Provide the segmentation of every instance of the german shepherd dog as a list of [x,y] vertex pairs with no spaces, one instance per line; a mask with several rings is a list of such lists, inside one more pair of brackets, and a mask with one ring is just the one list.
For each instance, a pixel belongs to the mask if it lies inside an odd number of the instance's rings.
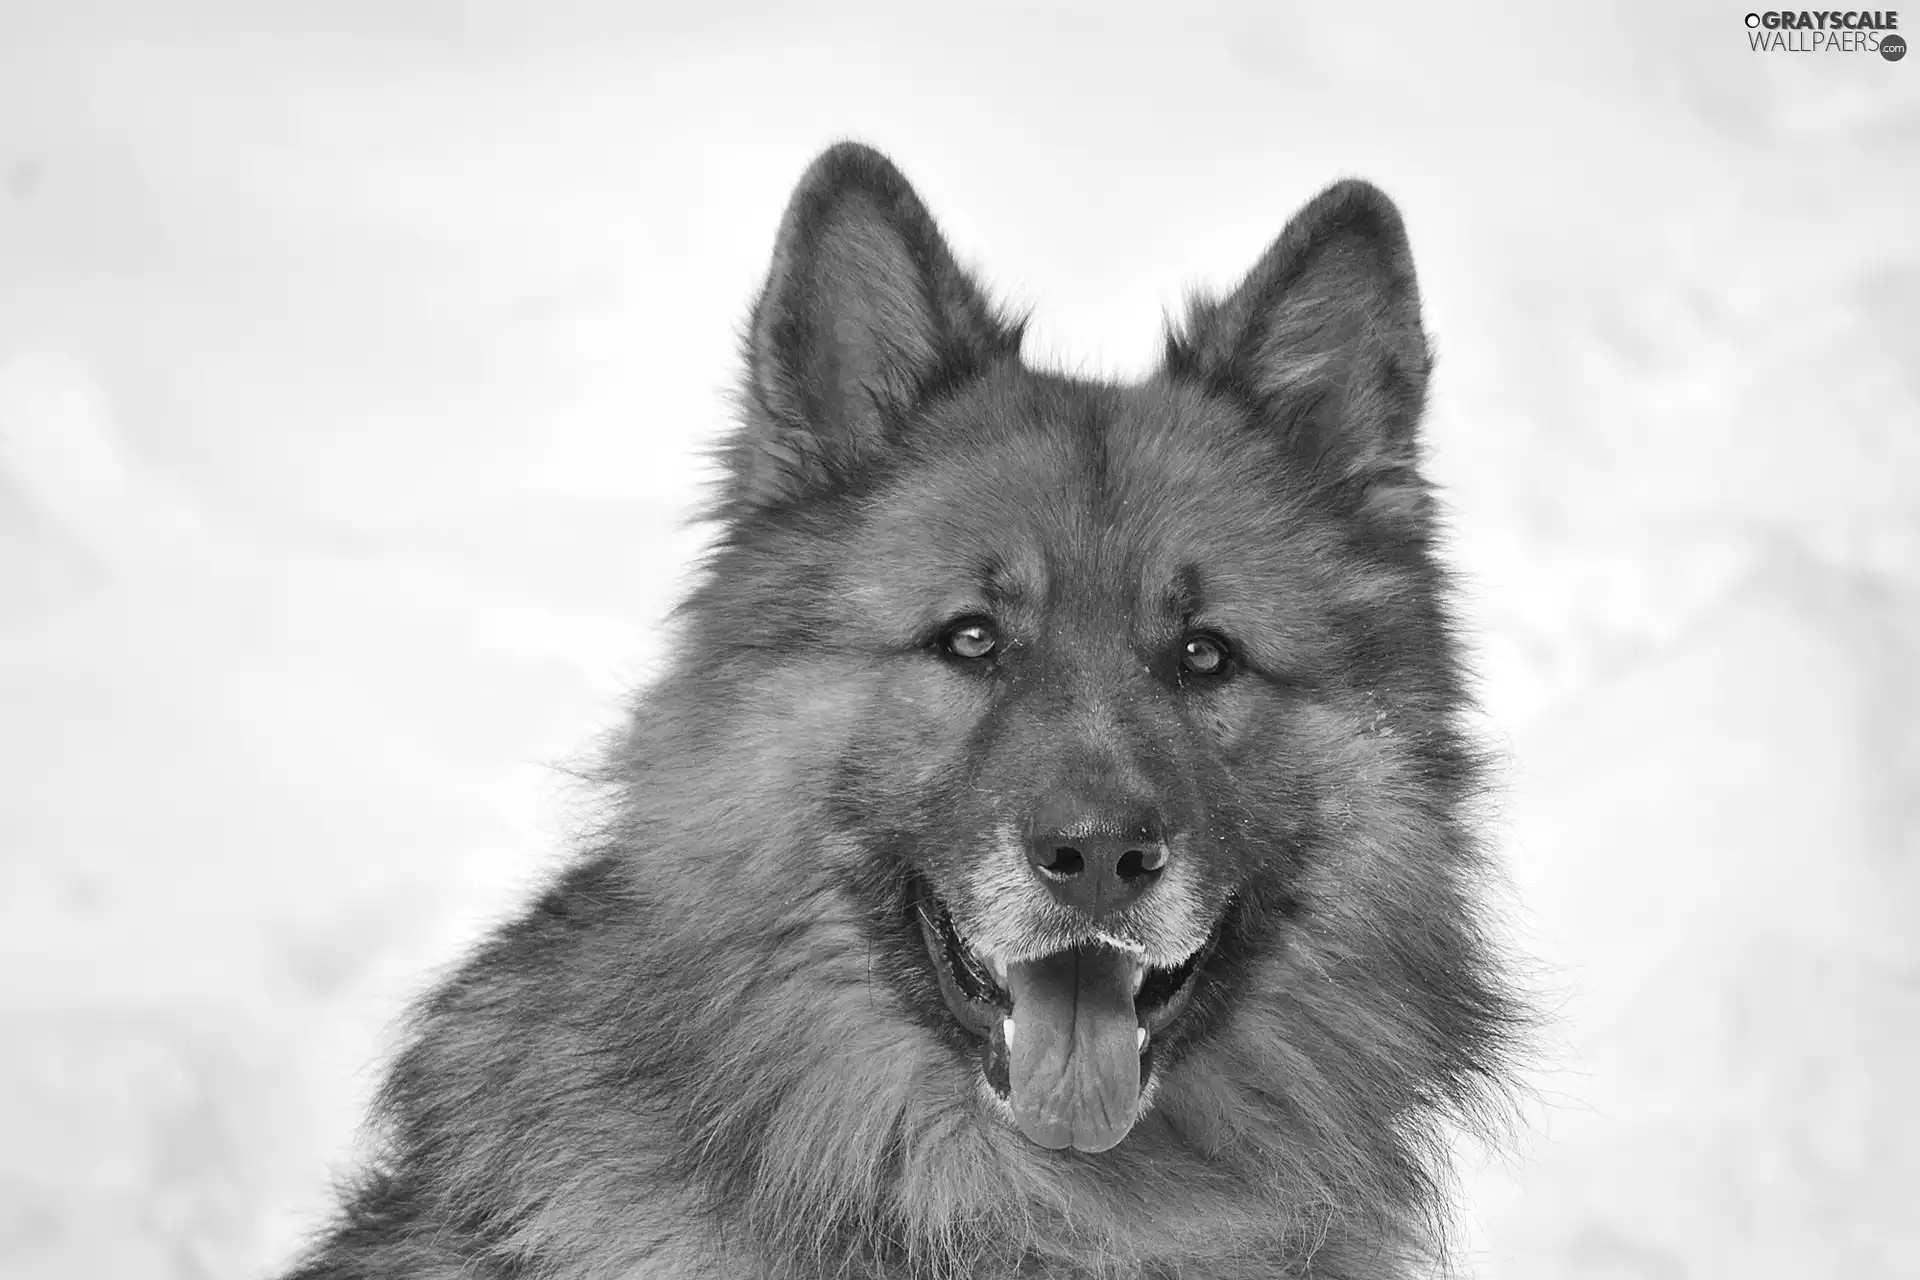
[[1483,862],[1471,819],[1481,779],[1417,437],[1430,364],[1408,244],[1395,206],[1370,184],[1342,181],[1306,204],[1235,292],[1194,304],[1151,377],[1126,385],[1080,380],[1023,365],[1020,326],[989,304],[896,167],[872,149],[843,143],[817,158],[792,196],[747,334],[741,424],[721,448],[716,547],[679,615],[672,660],[605,758],[609,816],[565,874],[425,1001],[376,1105],[380,1151],[298,1280],[731,1280],[738,1277],[1152,1277],[1388,1279],[1444,1263],[1449,1134],[1501,1109],[1507,1049],[1521,1018],[1478,910]]

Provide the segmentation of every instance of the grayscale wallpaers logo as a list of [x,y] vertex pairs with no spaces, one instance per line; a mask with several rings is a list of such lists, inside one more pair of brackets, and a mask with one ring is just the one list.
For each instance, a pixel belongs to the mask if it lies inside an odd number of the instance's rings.
[[1906,40],[1897,33],[1899,13],[1890,11],[1771,11],[1744,15],[1751,49],[1757,52],[1792,52],[1877,53],[1888,61],[1899,61],[1906,53]]

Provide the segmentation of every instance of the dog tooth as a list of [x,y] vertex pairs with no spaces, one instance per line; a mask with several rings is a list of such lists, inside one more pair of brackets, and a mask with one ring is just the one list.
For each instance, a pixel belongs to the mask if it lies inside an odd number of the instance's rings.
[[1148,1033],[1144,1025],[1137,1028],[1137,1052],[1145,1049]]
[[1009,1048],[1011,1048],[1014,1037],[1015,1024],[1013,1018],[1008,1018],[1003,1020],[1002,1028],[1003,1036]]

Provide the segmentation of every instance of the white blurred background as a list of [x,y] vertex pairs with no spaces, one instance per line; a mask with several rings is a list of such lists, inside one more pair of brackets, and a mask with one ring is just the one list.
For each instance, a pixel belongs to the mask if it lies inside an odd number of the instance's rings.
[[1529,949],[1561,1021],[1512,1154],[1469,1163],[1469,1271],[1488,1278],[1889,1277],[1920,1275],[1920,399],[1920,57],[1752,53],[1738,5],[1281,7],[957,6],[567,3],[0,0],[0,1274],[25,1279],[263,1276],[320,1221],[403,1003],[560,856],[569,814],[561,775],[659,653],[655,628],[698,533],[683,530],[701,449],[724,426],[741,322],[790,185],[818,147],[854,135],[889,149],[1000,296],[1037,308],[1032,355],[1081,373],[1141,374],[1186,288],[1233,283],[1302,200],[1343,173],[1385,185],[1408,216],[1441,360],[1430,432],[1479,626],[1489,705],[1511,756],[1501,827]]

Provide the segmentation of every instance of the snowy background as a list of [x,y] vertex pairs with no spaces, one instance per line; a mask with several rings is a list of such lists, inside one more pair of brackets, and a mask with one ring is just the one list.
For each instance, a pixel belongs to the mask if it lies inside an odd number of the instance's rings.
[[1000,295],[1038,309],[1031,354],[1083,373],[1140,374],[1186,287],[1231,284],[1302,201],[1339,174],[1371,176],[1403,204],[1442,356],[1431,435],[1483,639],[1489,703],[1511,758],[1501,822],[1527,948],[1562,1020],[1513,1155],[1471,1163],[1471,1269],[1491,1278],[1899,1277],[1920,1267],[1920,374],[1920,57],[1751,53],[1737,6],[1367,6],[1344,13],[1122,6],[835,10],[792,4],[503,3],[0,0],[0,1275],[36,1280],[263,1276],[319,1221],[402,1005],[559,855],[569,794],[553,767],[582,751],[658,653],[655,625],[697,536],[682,530],[700,447],[723,427],[740,323],[791,183],[819,146],[852,134],[889,149]]

